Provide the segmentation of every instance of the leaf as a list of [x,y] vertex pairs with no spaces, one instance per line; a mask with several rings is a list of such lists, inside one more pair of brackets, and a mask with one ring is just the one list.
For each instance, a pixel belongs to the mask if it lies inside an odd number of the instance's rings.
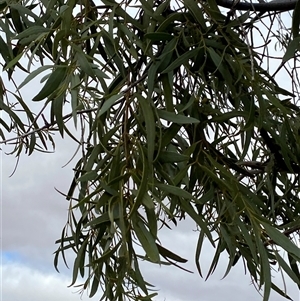
[[212,60],[217,69],[222,75],[224,80],[229,84],[232,82],[232,77],[230,73],[228,72],[228,68],[226,68],[225,63],[223,63],[222,57],[218,56],[220,55],[212,48],[210,46],[208,49],[207,47],[208,53],[209,53]]
[[293,301],[293,299],[289,296],[277,286],[273,283],[271,285],[272,289],[278,293],[278,294],[287,299]]
[[99,117],[101,116],[111,108],[115,102],[123,96],[123,94],[121,93],[119,94],[117,94],[110,97],[106,100],[104,100],[103,104],[98,112],[97,117]]
[[77,179],[77,182],[84,182],[91,181],[95,180],[98,176],[98,174],[96,170],[92,170],[85,173],[85,174]]
[[18,63],[21,58],[22,58],[23,54],[22,52],[20,53],[15,57],[11,60],[10,60],[3,70],[6,71],[6,70],[11,68]]
[[172,252],[169,250],[158,244],[156,244],[159,252],[160,254],[161,255],[166,258],[169,258],[177,262],[183,263],[187,263],[185,262],[189,261],[185,259]]
[[276,260],[277,260],[280,267],[284,270],[291,280],[293,280],[299,287],[300,283],[300,279],[287,264],[285,260],[280,256],[279,252],[275,252]]
[[18,87],[19,90],[34,78],[38,75],[44,71],[48,69],[53,68],[53,66],[51,65],[44,65],[46,66],[42,66],[33,71],[30,72],[30,73],[23,81]]
[[163,69],[162,73],[167,73],[174,70],[175,69],[181,66],[186,64],[189,60],[197,55],[200,49],[201,48],[195,48],[195,49],[187,51],[187,52],[180,56],[173,62],[164,70]]
[[[157,238],[157,233],[158,227],[157,222],[158,224],[158,218],[154,208],[153,200],[152,202],[152,206],[145,206],[145,209],[148,223],[148,227],[150,231],[154,238]],[[148,194],[145,194],[143,200],[143,205],[144,203],[145,195],[146,197],[148,196],[149,198]]]
[[18,4],[14,4],[10,3],[10,7],[18,11],[20,15],[21,17],[22,15],[23,20],[25,19],[26,21],[26,15],[29,16],[30,16],[34,19],[35,23],[38,23],[42,25],[43,21],[42,23],[41,17],[40,19],[36,14],[34,14],[33,10],[37,5],[38,4],[31,5],[27,7],[23,5]]
[[93,282],[92,283],[90,292],[89,297],[90,298],[91,298],[95,295],[98,290],[98,289],[100,282],[100,278],[99,280],[98,275],[95,274],[93,278]]
[[170,112],[163,110],[157,110],[158,116],[163,119],[169,121],[173,122],[177,124],[193,124],[201,122],[198,119],[180,114],[175,114],[177,113]]
[[7,44],[0,35],[0,52],[2,56],[6,63],[8,63],[11,59],[11,53],[9,48]]
[[148,163],[151,167],[153,160],[154,155],[155,143],[156,129],[154,116],[152,108],[150,104],[150,101],[145,98],[141,95],[139,94],[135,94],[139,102],[139,104],[142,110],[144,119],[145,119],[146,128],[147,142],[147,151]]
[[19,40],[24,38],[27,37],[34,35],[35,36],[42,33],[48,33],[50,31],[49,29],[42,26],[33,26],[26,29],[17,35],[14,39],[19,39]]
[[191,200],[195,198],[187,191],[181,188],[175,186],[163,184],[157,183],[155,183],[155,186],[159,188],[168,193],[170,193],[177,196],[182,197],[188,200]]
[[173,98],[172,91],[173,93],[173,87],[172,80],[173,80],[171,72],[170,73],[164,74],[161,75],[163,87],[164,91],[163,90],[165,100],[165,104],[166,110],[172,112],[174,111]]
[[79,47],[74,47],[77,51],[76,58],[77,56],[77,61],[81,71],[82,71],[87,75],[92,76],[90,77],[95,78],[95,73],[94,69],[93,69],[91,64],[88,60],[86,56]]
[[138,215],[139,214],[135,212],[132,217],[134,231],[147,255],[152,262],[158,263],[160,260],[158,249],[154,239],[150,232],[147,230],[144,224]]
[[52,101],[51,111],[55,117],[56,122],[58,126],[59,131],[62,137],[63,137],[64,130],[65,124],[64,126],[63,113],[63,106],[65,98],[64,95],[60,95]]
[[86,249],[88,241],[89,241],[87,237],[81,245],[77,253],[76,258],[74,262],[73,271],[73,278],[71,283],[69,286],[69,287],[73,285],[76,282],[79,270],[84,268],[84,264]]
[[[296,50],[299,50],[300,48],[300,37],[298,36],[297,36],[290,42],[287,48],[282,60],[282,64],[286,63],[286,62],[292,58],[294,58]],[[298,3],[299,7],[300,7],[300,6]]]
[[184,3],[188,8],[190,12],[198,22],[202,28],[203,32],[204,31],[206,30],[206,26],[204,18],[204,14],[203,9],[202,11],[198,5],[198,2],[197,2],[193,0],[185,0]]
[[57,66],[55,70],[51,73],[48,79],[43,87],[40,91],[33,99],[33,101],[38,101],[42,100],[47,97],[57,89],[61,84],[66,75],[67,71],[67,67],[65,66]]
[[73,74],[71,78],[71,88],[70,86],[71,92],[70,90],[71,99],[72,115],[74,123],[75,128],[77,128],[77,112],[79,101],[79,92],[80,80],[79,75],[75,74]]
[[30,139],[29,150],[28,156],[30,156],[34,150],[36,143],[36,138],[35,133],[33,133],[30,135]]
[[[183,13],[175,12],[167,16],[165,20],[160,24],[156,32],[167,32],[165,31],[169,28],[167,27],[174,27],[174,21],[184,22],[186,19],[185,15]],[[164,2],[161,3],[164,4],[168,2],[166,1]],[[158,10],[155,11],[155,12],[156,13]]]
[[258,239],[261,239],[257,237],[258,250],[260,255],[260,261],[261,259],[260,266],[261,264],[260,279],[260,283],[261,285],[264,284],[264,288],[263,301],[268,301],[269,299],[271,287],[271,277],[270,266],[268,258],[266,249],[263,245],[261,241]]
[[138,144],[139,154],[142,160],[142,166],[143,170],[142,173],[142,177],[140,183],[136,183],[138,187],[138,190],[137,195],[135,199],[134,205],[132,207],[131,211],[132,213],[138,210],[138,209],[144,198],[144,197],[148,190],[148,177],[149,167],[148,162],[147,162],[145,157],[144,152],[139,142]]
[[195,255],[195,260],[196,266],[200,276],[203,277],[200,264],[200,256],[203,243],[204,239],[204,232],[201,230],[200,229],[197,245]]
[[282,233],[267,223],[262,221],[260,221],[261,223],[272,240],[286,251],[291,254],[293,254],[293,255],[300,260],[300,248],[299,248],[294,244]]
[[225,113],[223,113],[219,115],[217,115],[210,119],[211,121],[220,122],[220,123],[229,121],[230,119],[235,118],[240,116],[245,118],[248,117],[248,113],[244,111],[233,110],[233,111]]
[[215,245],[215,244],[210,231],[209,230],[207,224],[204,219],[202,215],[199,213],[197,213],[190,202],[182,201],[180,204],[181,208],[191,217],[206,235],[209,240],[214,247]]
[[0,110],[4,110],[12,119],[12,121],[13,119],[15,123],[16,122],[19,127],[24,131],[24,125],[22,121],[20,119],[16,113],[12,112],[14,111],[10,109],[12,108],[9,108],[6,104],[5,105],[3,101],[4,100],[0,101]]
[[293,11],[292,22],[292,31],[293,37],[294,39],[298,37],[299,36],[300,26],[300,4],[298,0],[296,3],[296,5]]

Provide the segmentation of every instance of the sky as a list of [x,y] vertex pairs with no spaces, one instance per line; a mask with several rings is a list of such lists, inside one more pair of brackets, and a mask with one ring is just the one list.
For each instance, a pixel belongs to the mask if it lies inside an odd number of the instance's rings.
[[[63,139],[57,134],[55,138],[56,142],[56,149],[54,153],[47,154],[35,152],[30,156],[22,155],[14,175],[10,177],[16,163],[16,157],[4,153],[10,150],[5,145],[0,153],[0,215],[1,225],[0,242],[1,246],[0,301],[54,301],[99,300],[99,294],[90,300],[86,294],[80,295],[75,287],[67,288],[71,281],[73,255],[68,256],[69,269],[60,264],[60,274],[55,271],[53,264],[53,253],[56,249],[55,241],[60,237],[61,231],[67,220],[68,202],[55,189],[66,193],[72,179],[72,168],[76,161],[72,161],[69,165],[63,168],[75,152],[76,146],[70,139]],[[214,274],[206,281],[198,275],[194,261],[194,256],[198,235],[194,223],[189,220],[185,220],[172,230],[164,229],[160,233],[160,238],[164,246],[174,251],[189,261],[182,266],[194,272],[190,274],[175,267],[158,266],[142,263],[142,269],[146,280],[155,285],[159,294],[154,301],[213,301],[217,300],[228,301],[242,298],[246,300],[259,301],[263,299],[251,283],[250,274],[246,275],[242,264],[236,265],[227,277],[222,280],[227,264],[227,255],[222,255],[219,267]],[[207,243],[201,256],[201,265],[205,274],[208,270],[213,254],[212,248]],[[288,293],[294,301],[300,301],[299,291],[296,286],[286,282]],[[32,84],[30,88],[22,92],[30,100],[38,91],[40,85],[37,80],[37,85]],[[270,301],[278,301],[287,300],[272,292]],[[277,284],[281,284],[281,275],[274,270],[274,278]],[[18,81],[22,81],[21,75]]]

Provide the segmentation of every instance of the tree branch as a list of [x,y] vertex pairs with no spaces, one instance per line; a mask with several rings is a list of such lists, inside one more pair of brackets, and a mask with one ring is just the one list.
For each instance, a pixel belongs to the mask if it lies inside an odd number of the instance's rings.
[[[233,6],[237,10],[248,11],[246,10],[261,12],[265,12],[278,11],[282,12],[292,10],[294,9],[298,0],[276,0],[274,1],[262,3],[248,3],[240,1]],[[222,7],[231,9],[233,5],[234,1],[228,0],[216,0],[217,4]]]

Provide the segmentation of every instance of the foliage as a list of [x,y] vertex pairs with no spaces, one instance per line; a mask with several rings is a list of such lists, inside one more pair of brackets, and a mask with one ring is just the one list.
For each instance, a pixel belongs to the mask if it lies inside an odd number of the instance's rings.
[[[216,251],[207,277],[213,273],[223,252],[229,255],[227,274],[239,260],[243,260],[254,282],[264,290],[264,300],[268,300],[271,288],[288,298],[284,291],[273,283],[271,276],[272,265],[277,264],[300,288],[300,277],[298,266],[300,251],[295,242],[300,228],[299,178],[300,148],[300,123],[299,114],[296,69],[292,69],[293,94],[280,87],[266,66],[268,43],[256,49],[254,35],[260,32],[255,14],[222,11],[213,0],[198,3],[192,0],[183,0],[178,2],[143,0],[138,2],[106,0],[98,1],[78,0],[0,1],[1,15],[0,52],[5,63],[4,68],[12,82],[16,72],[24,71],[28,74],[15,92],[8,91],[2,81],[0,107],[8,117],[0,120],[2,143],[10,143],[17,158],[24,150],[29,156],[35,151],[48,151],[49,143],[54,145],[53,132],[58,131],[63,137],[67,135],[77,142],[81,156],[74,168],[74,178],[66,195],[70,205],[67,224],[63,230],[55,256],[55,268],[61,255],[65,261],[65,253],[70,249],[76,253],[73,269],[73,286],[79,275],[85,279],[81,289],[89,288],[90,297],[100,290],[104,300],[151,300],[155,295],[139,269],[139,261],[145,260],[155,263],[177,264],[187,262],[174,250],[168,250],[159,242],[159,229],[171,223],[176,225],[187,215],[194,220],[199,230],[199,238],[196,251],[196,265],[202,276],[199,260],[204,240],[208,239]],[[266,40],[275,39],[286,50],[278,70],[285,68],[287,60],[293,58],[296,65],[299,45],[299,18],[294,18],[292,31],[261,33]],[[42,75],[41,86],[32,102],[42,102],[42,109],[35,114],[31,109],[31,101],[23,98],[20,89],[31,84],[34,78]],[[283,259],[283,249],[288,253],[287,259]],[[294,15],[298,17],[300,9],[296,7]]]

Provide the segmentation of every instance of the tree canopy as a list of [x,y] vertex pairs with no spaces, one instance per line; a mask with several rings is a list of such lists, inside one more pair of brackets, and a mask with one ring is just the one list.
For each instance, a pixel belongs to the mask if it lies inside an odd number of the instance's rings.
[[[71,137],[78,145],[80,160],[73,166],[74,176],[67,191],[61,192],[69,201],[69,211],[66,225],[61,233],[54,261],[57,270],[60,257],[66,262],[66,252],[74,252],[76,256],[73,267],[73,286],[80,275],[83,279],[82,289],[88,289],[90,297],[101,291],[103,300],[152,300],[155,295],[139,267],[141,259],[156,264],[168,263],[183,266],[187,259],[180,257],[180,251],[166,249],[159,240],[160,227],[179,224],[187,215],[195,221],[199,234],[195,255],[195,264],[202,277],[200,257],[204,240],[209,240],[215,252],[207,277],[215,271],[222,253],[228,253],[226,276],[238,261],[243,261],[253,281],[263,290],[264,300],[268,300],[271,290],[289,298],[283,288],[275,285],[270,272],[275,268],[285,272],[288,278],[300,287],[299,259],[300,250],[296,243],[300,228],[299,177],[300,167],[300,121],[298,64],[300,3],[292,1],[293,16],[283,25],[279,12],[245,7],[246,11],[237,11],[235,2],[227,10],[221,7],[223,1],[103,0],[22,0],[16,1],[0,0],[0,48],[4,70],[16,89],[10,92],[1,79],[0,108],[3,115],[0,131],[1,143],[11,145],[11,153],[20,158],[21,154],[33,155],[37,151],[47,151],[56,145],[53,133]],[[22,92],[38,76],[42,78],[39,90],[32,99],[23,98]],[[290,90],[277,83],[276,76],[286,69]],[[25,79],[19,83],[14,80],[17,73],[26,73]],[[275,46],[281,49],[279,60],[272,55]],[[37,102],[41,104],[38,111],[31,110]],[[271,72],[270,62],[278,67]]]

